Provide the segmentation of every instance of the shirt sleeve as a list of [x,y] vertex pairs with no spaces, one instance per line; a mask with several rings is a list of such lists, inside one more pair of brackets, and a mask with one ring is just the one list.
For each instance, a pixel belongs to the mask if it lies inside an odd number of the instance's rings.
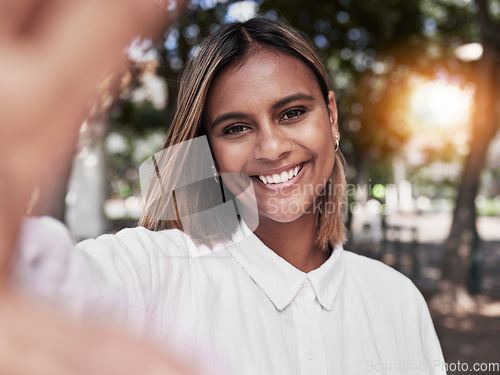
[[418,290],[416,290],[419,309],[420,322],[422,337],[422,342],[424,346],[423,350],[427,353],[427,358],[429,358],[432,372],[429,372],[436,375],[446,375],[445,361],[443,355],[440,343],[438,339],[426,301]]
[[403,304],[401,312],[402,319],[404,326],[402,329],[409,329],[408,336],[411,342],[408,348],[421,354],[414,358],[421,358],[417,360],[411,357],[407,364],[406,368],[409,374],[422,373],[436,375],[446,375],[445,364],[441,347],[432,319],[427,303],[420,291],[413,283],[410,279],[403,275],[399,275],[400,280],[398,284],[401,286],[400,293],[400,297]]
[[106,237],[85,241],[77,245],[66,228],[61,222],[49,217],[27,218],[23,224],[18,246],[18,258],[14,269],[13,282],[27,294],[40,297],[69,311],[79,318],[99,319],[117,326],[136,322],[137,327],[129,327],[141,331],[139,316],[144,310],[144,297],[138,280],[137,269],[128,265],[124,252],[119,249],[119,243],[110,244]]
[[[171,294],[174,300],[179,297],[175,290],[176,284],[168,281],[182,278],[184,269],[172,265],[172,259],[175,264],[191,259],[187,245],[187,237],[179,230],[152,232],[140,227],[123,230],[114,235],[109,234],[75,244],[67,229],[61,222],[49,217],[25,219],[18,244],[18,256],[14,269],[13,282],[26,293],[43,299],[67,310],[80,320],[89,320],[108,326],[126,330],[133,334],[150,339],[181,358],[187,355],[177,348],[188,348],[192,350],[193,365],[200,369],[200,373],[212,373],[207,369],[220,368],[217,358],[205,355],[205,349],[196,346],[188,336],[170,336],[169,325],[176,326],[175,316],[164,317],[163,304],[168,304],[167,295]],[[157,332],[149,332],[150,324],[156,320],[164,325],[156,326]],[[213,373],[226,373],[221,370]]]

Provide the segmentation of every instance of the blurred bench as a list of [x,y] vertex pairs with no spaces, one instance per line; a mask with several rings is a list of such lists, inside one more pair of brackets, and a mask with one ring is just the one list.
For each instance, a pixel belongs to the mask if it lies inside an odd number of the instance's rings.
[[385,257],[383,256],[392,252],[395,258],[393,267],[400,271],[402,270],[402,255],[404,246],[403,243],[409,243],[411,262],[411,276],[414,280],[420,276],[420,262],[418,254],[418,229],[416,226],[400,225],[390,225],[386,224],[384,219],[383,224],[383,240],[380,254],[380,258]]

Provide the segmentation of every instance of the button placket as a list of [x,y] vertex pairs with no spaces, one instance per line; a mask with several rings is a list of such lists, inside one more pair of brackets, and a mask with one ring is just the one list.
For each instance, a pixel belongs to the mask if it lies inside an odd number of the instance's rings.
[[308,278],[305,278],[296,301],[299,305],[299,311],[304,315],[300,318],[301,322],[299,326],[300,331],[299,334],[301,351],[300,356],[304,359],[301,361],[302,365],[301,373],[308,374],[326,374],[326,361],[324,351],[322,335],[319,319],[321,315],[321,306],[316,298],[314,290]]

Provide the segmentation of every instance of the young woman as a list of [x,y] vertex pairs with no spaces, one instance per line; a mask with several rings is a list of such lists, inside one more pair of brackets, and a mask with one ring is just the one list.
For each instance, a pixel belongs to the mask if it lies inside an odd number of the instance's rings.
[[[26,225],[21,246],[23,258],[17,272],[20,282],[74,310],[100,317],[105,316],[114,324],[126,326],[161,343],[192,363],[199,363],[207,372],[239,374],[444,374],[442,353],[424,299],[409,279],[381,263],[343,250],[345,231],[342,221],[345,182],[335,99],[325,70],[306,37],[286,24],[257,17],[246,22],[224,25],[207,38],[182,73],[177,112],[165,143],[166,154],[154,159],[141,226],[77,244],[75,252],[64,227],[49,219],[30,220]],[[186,149],[174,147],[206,136],[212,153],[205,158],[213,162],[215,181],[228,202],[250,186],[257,206],[257,220],[250,225],[252,206],[248,199],[240,199],[236,210],[214,211],[216,199],[200,185],[183,191],[182,186],[195,181],[182,166],[172,161],[186,161],[187,154],[203,159],[191,143]],[[167,205],[176,217],[165,215]]]

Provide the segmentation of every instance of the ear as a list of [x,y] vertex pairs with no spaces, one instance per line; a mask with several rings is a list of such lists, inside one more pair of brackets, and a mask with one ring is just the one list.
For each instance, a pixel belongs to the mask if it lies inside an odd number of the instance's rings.
[[335,95],[333,91],[329,91],[328,98],[328,108],[331,127],[332,134],[334,137],[334,135],[339,133],[338,128],[338,113],[335,99]]

